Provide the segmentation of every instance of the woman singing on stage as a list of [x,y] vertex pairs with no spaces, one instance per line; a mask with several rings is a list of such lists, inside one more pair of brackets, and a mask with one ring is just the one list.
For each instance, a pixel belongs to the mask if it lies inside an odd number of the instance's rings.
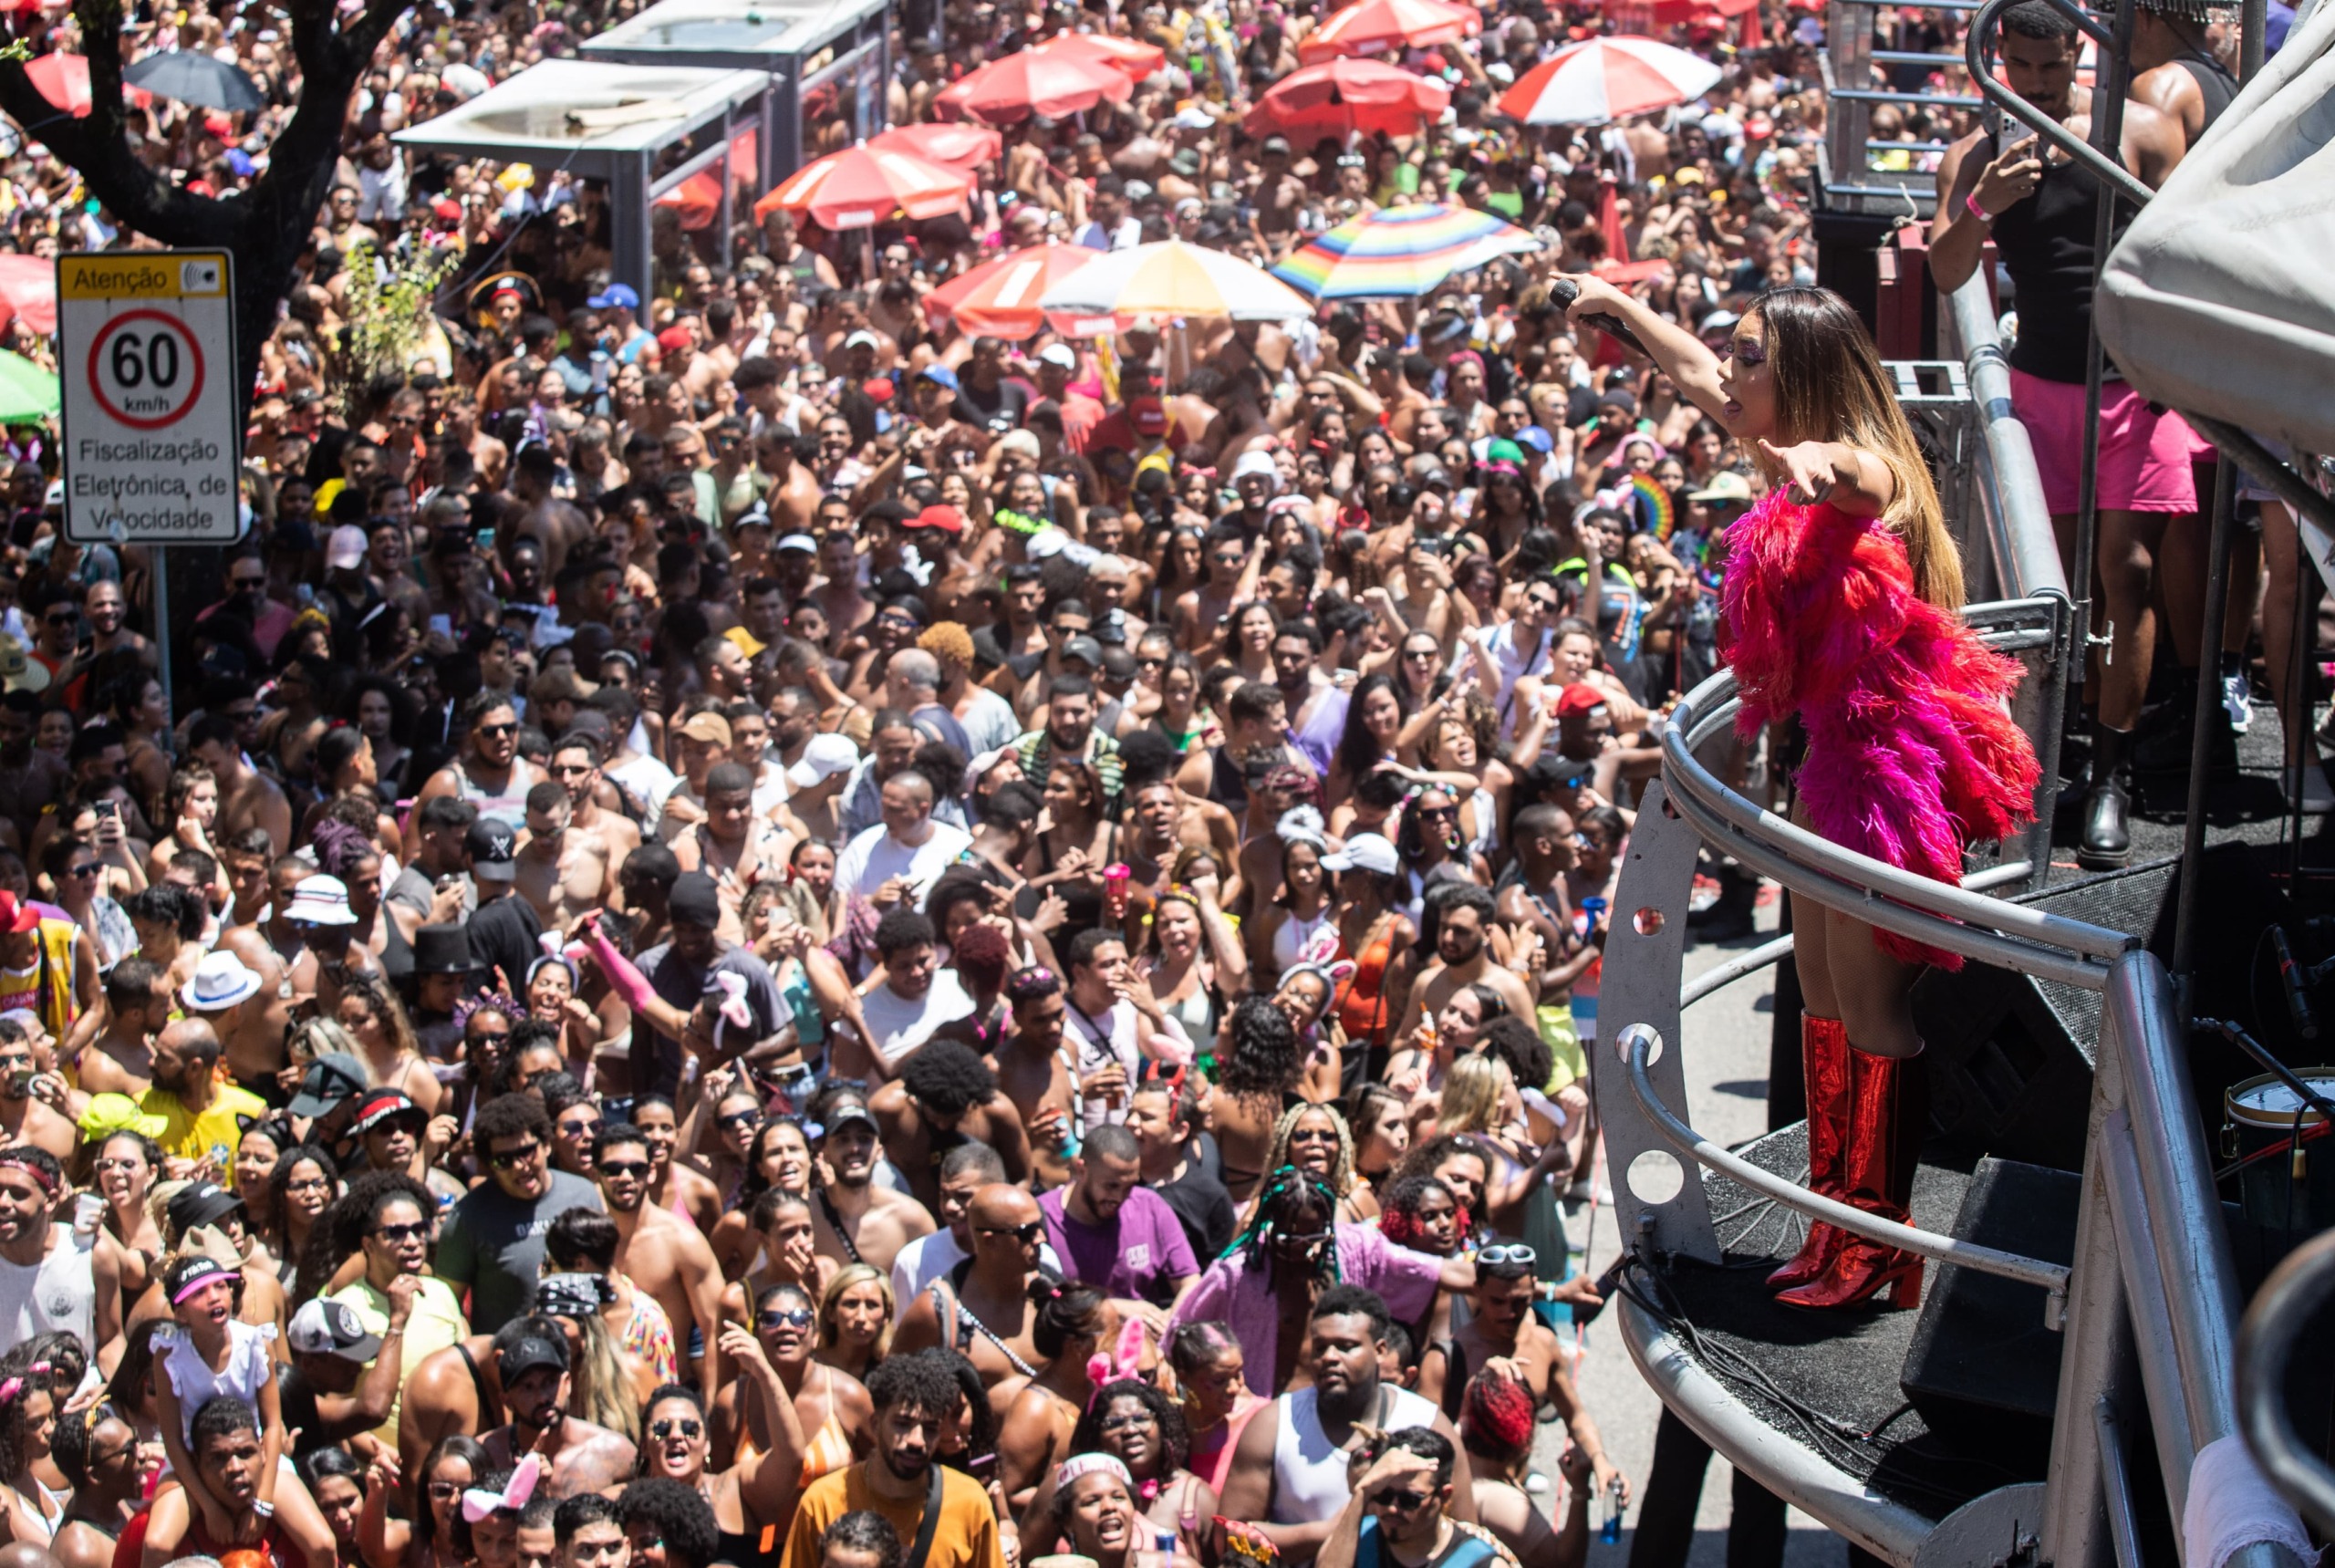
[[[2030,815],[2039,764],[2004,708],[2019,667],[1984,648],[1961,623],[1962,570],[1934,485],[1863,322],[1830,290],[1786,286],[1762,296],[1736,326],[1724,358],[1643,304],[1593,278],[1580,277],[1573,320],[1608,314],[1631,327],[1681,391],[1758,454],[1769,485],[1766,497],[1728,530],[1720,644],[1741,691],[1738,732],[1749,738],[1769,721],[1798,719],[1806,749],[1793,772],[1793,820],[1839,845],[1924,877],[1958,883],[1965,844],[2002,838]],[[1908,993],[1925,963],[1958,969],[1959,960],[1794,896],[1793,922],[1801,988],[1811,1187],[1880,1217],[1904,1222],[1927,1106]],[[1818,1224],[1796,1256],[1769,1278],[1784,1303],[1807,1307],[1846,1307],[1887,1288],[1892,1306],[1918,1304],[1921,1258]]]

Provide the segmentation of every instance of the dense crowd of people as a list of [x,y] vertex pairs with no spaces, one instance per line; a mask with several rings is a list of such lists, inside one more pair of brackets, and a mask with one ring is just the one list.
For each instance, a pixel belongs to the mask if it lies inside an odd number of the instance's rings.
[[[1812,298],[1821,20],[1799,5],[1656,26],[1723,67],[1703,99],[1610,126],[1520,126],[1495,100],[1552,51],[1611,26],[1595,7],[1488,5],[1464,36],[1387,57],[1450,88],[1451,109],[1414,134],[1293,140],[1242,120],[1324,19],[1313,6],[908,7],[897,16],[888,119],[916,123],[966,69],[1066,30],[1120,33],[1168,56],[1121,103],[1012,122],[963,213],[831,234],[779,209],[725,235],[682,205],[658,208],[653,286],[616,280],[605,192],[555,171],[410,157],[389,139],[604,26],[601,9],[515,3],[411,11],[366,80],[285,316],[266,336],[245,457],[249,536],[217,560],[173,551],[173,662],[153,643],[154,556],[63,539],[51,432],[14,431],[0,702],[0,1519],[14,1568],[993,1568],[1033,1559],[1140,1568],[1266,1561],[1578,1568],[1593,1517],[1630,1497],[1572,1381],[1595,1291],[1579,1272],[1584,1206],[1603,1199],[1590,1076],[1602,951],[1641,788],[1658,770],[1667,707],[1720,662],[1725,529],[1784,483],[1820,504],[1833,483],[1714,412],[1714,364],[1755,380],[1778,342],[1761,301]],[[1405,301],[1336,302],[1292,325],[1133,317],[1105,336],[985,337],[925,303],[977,261],[1051,240],[1107,251],[1172,237],[1271,264],[1348,217],[1434,200],[1501,215],[1541,242]],[[138,151],[211,194],[251,182],[297,99],[299,58],[261,13],[195,5],[136,37],[233,59],[269,99],[247,115],[136,104]],[[28,253],[133,242],[23,137],[7,146],[5,224]],[[350,345],[383,276],[451,267],[408,360],[358,368]],[[1749,933],[1759,883],[1715,860],[1698,892],[1701,937]],[[1927,111],[1873,123],[1920,150],[1970,127]],[[1664,369],[1603,333],[1624,289]],[[1719,759],[1755,791],[1774,770],[1756,735]],[[67,13],[25,25],[36,51],[75,43]],[[1535,1469],[1540,1422],[1565,1427],[1558,1477]],[[54,360],[21,315],[6,346]]]

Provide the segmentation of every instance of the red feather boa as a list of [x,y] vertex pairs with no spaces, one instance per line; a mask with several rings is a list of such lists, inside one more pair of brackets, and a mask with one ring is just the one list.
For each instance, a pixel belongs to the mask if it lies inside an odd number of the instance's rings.
[[[1728,556],[1722,598],[1721,646],[1743,697],[1738,731],[1749,738],[1769,721],[1799,713],[1809,741],[1796,784],[1815,830],[1832,842],[1921,876],[1956,884],[1966,844],[2003,838],[2030,818],[2039,767],[2032,746],[2004,709],[2022,670],[2015,659],[1989,651],[1958,618],[1918,597],[1903,542],[1877,520],[1856,518],[1828,504],[1797,507],[1775,490],[1728,531]],[[1876,929],[1881,950],[1902,960],[1958,970],[1961,958]]]

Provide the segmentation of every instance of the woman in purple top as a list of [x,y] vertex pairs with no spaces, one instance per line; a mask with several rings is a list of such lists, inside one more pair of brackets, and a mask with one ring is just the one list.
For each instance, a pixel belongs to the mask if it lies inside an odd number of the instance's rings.
[[1412,1321],[1425,1312],[1437,1289],[1469,1290],[1476,1275],[1471,1259],[1439,1258],[1395,1245],[1374,1228],[1335,1221],[1336,1197],[1319,1178],[1284,1165],[1268,1178],[1249,1228],[1180,1300],[1170,1314],[1171,1325],[1214,1319],[1227,1322],[1245,1351],[1244,1375],[1250,1389],[1265,1397],[1278,1396],[1298,1362],[1313,1303],[1320,1290],[1343,1282],[1377,1292],[1396,1321]]

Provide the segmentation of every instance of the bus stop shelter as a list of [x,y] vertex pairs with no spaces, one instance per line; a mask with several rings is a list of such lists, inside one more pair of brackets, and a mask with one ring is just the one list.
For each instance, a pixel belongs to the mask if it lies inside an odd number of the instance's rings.
[[841,125],[846,133],[826,132],[840,147],[873,136],[887,124],[887,0],[661,0],[637,16],[581,43],[582,58],[644,66],[755,70],[767,76],[770,88],[763,120],[761,181],[764,191],[828,148],[820,144],[822,129]]
[[[534,66],[443,115],[395,133],[394,140],[411,152],[530,164],[542,179],[557,171],[606,182],[612,223],[613,275],[648,298],[653,291],[651,203],[700,171],[726,166],[735,139],[760,127],[772,79],[764,71],[628,65],[599,60],[552,59]],[[722,180],[721,234],[730,234],[730,179]]]

